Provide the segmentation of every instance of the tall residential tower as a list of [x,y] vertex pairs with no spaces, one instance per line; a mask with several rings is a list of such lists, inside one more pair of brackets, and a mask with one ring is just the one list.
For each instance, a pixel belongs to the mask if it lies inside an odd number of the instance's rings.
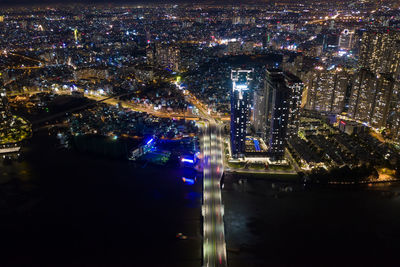
[[286,85],[285,76],[281,70],[275,69],[268,69],[266,73],[266,128],[266,141],[269,147],[268,151],[271,157],[275,160],[279,160],[283,158],[287,135],[287,130],[289,119],[289,113],[291,93],[291,89]]
[[231,139],[231,144],[232,156],[235,158],[243,157],[245,153],[246,129],[249,112],[249,96],[250,84],[252,80],[251,75],[253,71],[251,70],[245,70],[237,69],[231,71],[232,88],[231,95],[231,127],[230,131]]

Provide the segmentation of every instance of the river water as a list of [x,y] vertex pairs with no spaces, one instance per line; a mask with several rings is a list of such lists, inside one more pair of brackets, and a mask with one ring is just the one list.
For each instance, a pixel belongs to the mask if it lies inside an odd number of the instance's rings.
[[[55,140],[44,132],[36,133],[30,144],[25,147],[25,159],[21,162],[14,162],[10,165],[0,165],[0,223],[1,249],[0,266],[201,266],[201,200],[202,180],[199,174],[195,185],[184,184],[181,179],[190,171],[179,168],[133,166],[129,161],[120,161],[58,149]],[[187,236],[187,240],[181,240],[175,237],[180,232]]]
[[[151,167],[142,168],[125,161],[120,161],[58,149],[53,138],[42,132],[36,134],[25,150],[25,160],[8,165],[0,164],[0,223],[1,249],[0,266],[201,266],[202,229],[201,214],[201,175],[197,175],[197,183],[192,186],[184,184],[181,178],[189,174],[181,168]],[[306,188],[301,185],[291,185],[227,174],[222,192],[225,209],[225,225],[229,266],[397,266],[397,254],[400,248],[400,184],[354,187],[316,187]],[[175,235],[180,232],[187,236],[188,240],[178,240]]]
[[223,196],[225,211],[225,225],[229,266],[368,266],[398,266],[398,252],[400,248],[400,184],[368,186],[362,187],[317,187],[305,188],[300,185],[291,185],[271,182],[264,180],[247,179],[244,175],[226,175]]

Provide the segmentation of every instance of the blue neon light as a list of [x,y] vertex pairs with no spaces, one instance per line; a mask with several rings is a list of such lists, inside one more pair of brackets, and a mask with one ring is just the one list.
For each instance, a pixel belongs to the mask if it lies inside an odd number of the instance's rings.
[[259,145],[259,141],[257,139],[253,139],[253,140],[255,147],[256,151],[260,151],[261,150]]
[[195,181],[194,179],[190,179],[188,178],[182,177],[182,181],[187,184],[192,185],[196,182]]

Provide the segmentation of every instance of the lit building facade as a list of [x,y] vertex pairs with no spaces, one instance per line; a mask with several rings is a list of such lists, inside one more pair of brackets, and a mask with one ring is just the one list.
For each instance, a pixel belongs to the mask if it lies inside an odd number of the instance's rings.
[[339,37],[339,42],[338,44],[339,50],[350,50],[353,48],[354,40],[354,31],[348,30],[350,29],[346,29],[342,31]]
[[254,91],[253,106],[253,125],[256,135],[265,138],[266,134],[266,94],[265,87],[261,88],[257,89],[259,90]]
[[348,113],[349,117],[367,123],[373,127],[388,129],[392,138],[399,138],[399,123],[400,125],[398,84],[400,69],[400,32],[386,29],[364,31],[361,42],[359,60],[360,69],[357,74],[354,81],[350,97]]
[[266,123],[266,140],[268,144],[268,154],[275,160],[279,160],[283,158],[287,135],[287,129],[289,118],[289,114],[291,93],[291,89],[287,87],[284,74],[280,69],[268,69],[266,72]]
[[288,121],[288,137],[295,136],[297,135],[300,123],[300,109],[302,100],[302,96],[304,87],[304,83],[296,76],[288,72],[285,72],[285,79],[286,85],[290,90],[289,106]]
[[252,70],[244,70],[238,69],[231,71],[232,88],[231,95],[231,127],[230,131],[231,143],[232,156],[235,158],[243,157],[245,154],[245,147],[247,124],[249,113],[249,90],[250,92],[252,77],[251,79]]
[[4,122],[7,118],[9,114],[8,103],[6,96],[6,92],[3,86],[3,80],[0,76],[0,124]]
[[354,81],[352,91],[350,96],[348,112],[348,116],[354,119],[362,121],[369,122],[370,120],[372,107],[374,99],[376,83],[376,78],[374,74],[370,70],[366,69],[361,69],[356,75]]
[[372,126],[379,128],[386,127],[386,123],[387,123],[390,110],[390,106],[391,100],[393,93],[394,84],[394,80],[390,74],[378,74],[377,79],[375,93],[371,112],[371,120],[370,122]]
[[391,99],[390,100],[390,107],[388,117],[387,124],[386,124],[390,132],[389,132],[392,139],[397,140],[399,140],[400,136],[400,82],[398,81],[394,83],[394,87]]
[[382,74],[374,75],[370,70],[363,69],[357,74],[351,95],[348,114],[351,118],[369,123],[371,126],[379,128],[386,126],[393,105],[392,102],[392,97],[394,93],[394,78],[389,74]]
[[[180,50],[177,46],[158,43],[155,47],[155,56],[154,54],[155,61],[158,65],[162,67],[167,68],[173,71],[179,71],[180,67]],[[148,54],[147,57],[151,59],[151,55]]]
[[353,75],[341,67],[334,67],[329,70],[322,66],[318,66],[308,74],[307,84],[306,107],[307,109],[338,114],[344,111],[347,91],[351,90],[350,89]]
[[395,31],[391,30],[372,30],[365,32],[362,37],[359,58],[359,63],[360,67],[370,69],[374,74],[385,73],[392,73],[396,78],[399,77],[400,67],[400,32]]

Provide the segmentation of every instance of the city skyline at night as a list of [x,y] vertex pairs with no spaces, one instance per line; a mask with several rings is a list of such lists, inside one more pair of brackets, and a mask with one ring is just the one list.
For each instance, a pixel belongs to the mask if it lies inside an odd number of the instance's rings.
[[389,0],[303,1],[296,0],[212,1],[122,1],[0,0],[0,230],[3,242],[0,266],[182,266],[186,267],[243,266],[395,266],[398,261],[400,205],[400,7],[398,2]]

